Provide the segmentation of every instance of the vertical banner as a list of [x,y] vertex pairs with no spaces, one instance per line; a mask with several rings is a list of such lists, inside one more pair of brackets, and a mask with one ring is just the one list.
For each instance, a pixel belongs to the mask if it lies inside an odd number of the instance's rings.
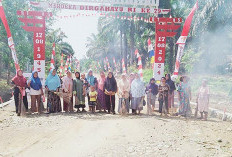
[[16,71],[20,69],[18,62],[18,58],[17,57],[14,43],[11,33],[7,20],[5,15],[4,8],[3,8],[1,0],[0,1],[0,17],[6,30],[8,39],[8,46],[10,47],[11,51],[12,57],[14,61]]
[[187,38],[191,25],[193,16],[194,16],[194,14],[198,7],[198,0],[192,9],[190,13],[186,19],[185,23],[184,24],[182,33],[176,44],[178,44],[178,48],[176,60],[174,74],[172,74],[176,77],[178,76],[181,60],[182,57],[184,52],[184,49]]
[[161,80],[161,79],[164,75],[164,68],[165,58],[166,42],[166,38],[175,36],[177,33],[177,31],[180,27],[182,20],[181,18],[155,18],[156,28],[156,34],[155,39],[156,37],[155,54],[154,73],[154,78],[157,80]]
[[165,57],[166,41],[166,37],[165,32],[161,32],[157,31],[156,36],[156,44],[155,51],[156,51],[155,55],[154,72],[154,76],[155,80],[161,80],[161,79],[164,75],[164,69]]
[[17,11],[17,15],[19,16],[19,20],[25,24],[21,27],[25,30],[29,32],[33,32],[34,34],[33,38],[34,50],[34,70],[38,71],[38,74],[43,84],[45,83],[45,31],[46,27],[45,23],[45,19],[52,16],[52,14],[47,12],[31,11]]

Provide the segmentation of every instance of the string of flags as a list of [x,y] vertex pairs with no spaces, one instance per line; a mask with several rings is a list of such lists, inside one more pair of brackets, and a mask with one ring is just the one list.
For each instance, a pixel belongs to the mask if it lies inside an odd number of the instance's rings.
[[68,15],[58,16],[57,14],[56,18],[63,19],[71,19],[79,17],[82,17],[97,16],[109,18],[118,19],[124,20],[128,20],[133,21],[131,20],[138,21],[142,21],[146,23],[155,23],[155,17],[150,17],[146,18],[142,16],[137,16],[121,15],[117,15],[111,14],[113,15],[102,13],[77,13],[79,14]]

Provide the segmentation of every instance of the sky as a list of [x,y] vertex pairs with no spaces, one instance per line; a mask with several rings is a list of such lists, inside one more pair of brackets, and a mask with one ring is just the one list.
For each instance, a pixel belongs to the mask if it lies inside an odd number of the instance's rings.
[[[58,18],[57,16],[56,21],[53,25],[53,28],[57,29],[60,28],[64,32],[67,37],[67,38],[64,39],[64,41],[69,43],[73,48],[75,52],[74,56],[78,59],[84,58],[87,50],[86,45],[87,41],[87,37],[91,37],[89,36],[93,33],[97,33],[97,23],[99,16],[78,16],[78,17],[62,19]],[[84,13],[84,12],[72,10],[62,10],[56,15],[61,16],[77,15],[79,13]],[[93,13],[95,12],[90,12]]]

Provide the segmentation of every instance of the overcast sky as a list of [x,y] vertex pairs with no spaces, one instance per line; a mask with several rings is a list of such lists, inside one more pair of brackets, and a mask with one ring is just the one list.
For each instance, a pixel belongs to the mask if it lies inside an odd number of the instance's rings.
[[[56,18],[57,20],[53,25],[54,28],[61,28],[67,37],[64,41],[68,42],[73,48],[75,52],[75,56],[79,59],[83,58],[84,57],[87,50],[86,45],[87,37],[88,37],[93,33],[97,33],[97,21],[99,17],[100,16],[79,16],[74,18],[70,18],[64,19]],[[58,13],[58,16],[62,16],[75,15],[79,13],[84,13],[80,11],[66,10],[62,10],[62,11]],[[90,13],[94,13],[96,12],[92,12]]]

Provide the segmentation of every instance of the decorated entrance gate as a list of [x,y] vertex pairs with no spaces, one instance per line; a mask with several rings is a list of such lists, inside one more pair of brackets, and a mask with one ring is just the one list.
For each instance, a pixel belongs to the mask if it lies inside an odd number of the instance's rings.
[[[83,11],[93,11],[102,13],[109,12],[120,12],[150,14],[152,14],[156,17],[151,17],[149,20],[150,23],[156,23],[156,38],[155,55],[154,72],[154,76],[156,80],[160,80],[164,73],[165,50],[166,44],[166,37],[172,37],[176,35],[176,31],[180,26],[181,18],[157,18],[158,14],[168,14],[170,11],[170,9],[159,9],[159,0],[122,0],[124,1],[118,0],[64,0],[62,1],[82,2],[95,3],[95,5],[79,5],[67,3],[57,2],[30,2],[32,7],[41,8],[41,10],[58,9],[80,10]],[[45,19],[50,17],[53,15],[49,12],[37,11],[16,11],[19,16],[19,20],[25,24],[23,27],[24,30],[34,33],[34,69],[38,71],[41,79],[45,80]],[[126,7],[121,5],[131,5],[136,7]],[[138,6],[145,5],[151,6],[146,8]],[[116,6],[118,4],[121,6]]]

